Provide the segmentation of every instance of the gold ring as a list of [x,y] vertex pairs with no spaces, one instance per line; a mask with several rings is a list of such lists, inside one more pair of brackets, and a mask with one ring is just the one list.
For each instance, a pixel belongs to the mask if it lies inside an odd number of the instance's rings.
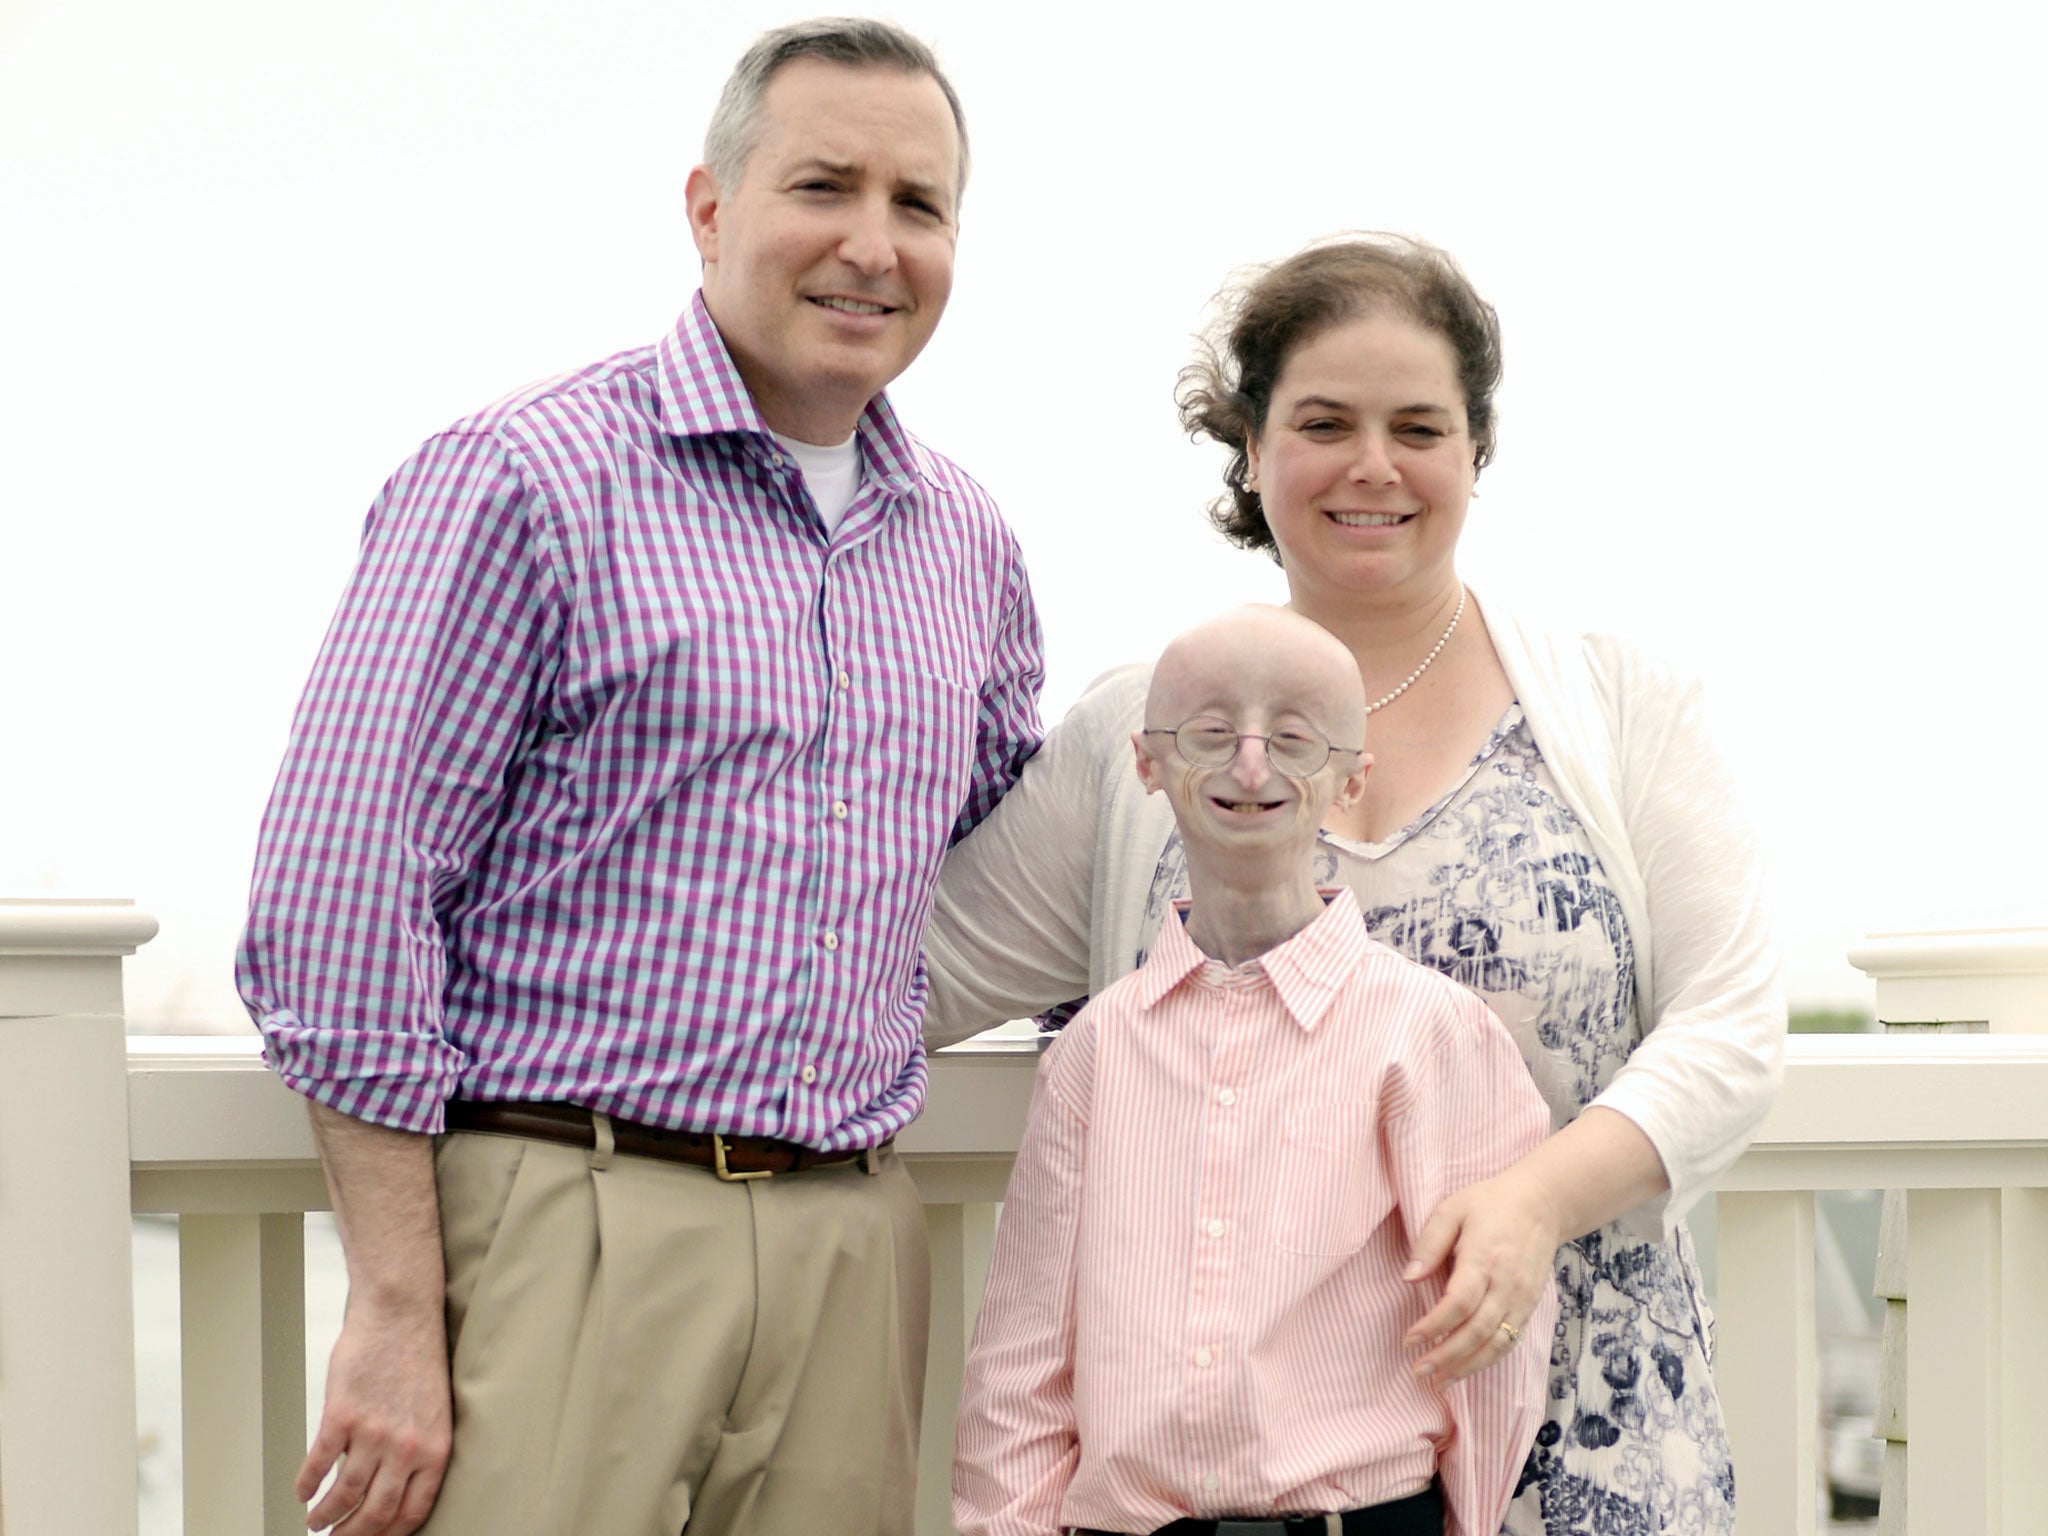
[[1513,1344],[1519,1344],[1522,1337],[1521,1330],[1505,1320],[1499,1323],[1500,1330],[1505,1332]]

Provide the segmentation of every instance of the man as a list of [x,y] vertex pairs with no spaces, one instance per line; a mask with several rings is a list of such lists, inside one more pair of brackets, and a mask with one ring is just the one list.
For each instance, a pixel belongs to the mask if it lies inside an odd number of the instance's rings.
[[954,1483],[956,1524],[966,1536],[1056,1536],[1060,1532],[1263,1536],[1491,1536],[1499,1527],[1541,1418],[1548,1352],[1521,1339],[1547,1340],[1556,1305],[1547,1287],[1532,1316],[1501,1324],[1490,1369],[1449,1385],[1419,1377],[1404,1339],[1442,1287],[1408,1278],[1411,1240],[1446,1194],[1504,1169],[1545,1139],[1550,1115],[1505,1027],[1472,993],[1370,941],[1353,892],[1320,893],[1313,876],[1319,831],[1329,811],[1355,804],[1366,786],[1366,696],[1350,650],[1310,621],[1282,608],[1245,608],[1187,632],[1169,645],[1151,676],[1143,729],[1133,735],[1138,781],[1170,802],[1185,856],[1192,902],[1165,923],[1142,966],[1095,997],[1047,1053],[1008,1194],[963,1388]]
[[832,20],[769,33],[738,64],[686,187],[702,293],[662,342],[518,394],[432,439],[391,479],[370,517],[360,563],[314,670],[264,828],[239,976],[274,1069],[309,1100],[349,1265],[350,1303],[299,1497],[340,1469],[308,1520],[356,1536],[515,1531],[545,1536],[909,1529],[927,1306],[921,1207],[888,1143],[922,1105],[920,935],[940,854],[999,798],[1038,739],[1039,633],[1016,543],[979,486],[903,432],[882,392],[929,340],[949,294],[967,147],[957,98],[923,45],[882,23]]

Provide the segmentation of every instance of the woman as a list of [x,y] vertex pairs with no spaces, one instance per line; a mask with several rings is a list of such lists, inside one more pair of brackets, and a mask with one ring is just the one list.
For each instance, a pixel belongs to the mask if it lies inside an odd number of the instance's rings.
[[[1316,245],[1227,292],[1213,342],[1180,382],[1183,422],[1231,452],[1213,521],[1239,545],[1269,551],[1285,570],[1292,605],[1350,646],[1373,704],[1366,799],[1324,826],[1320,878],[1356,889],[1372,936],[1478,990],[1508,1024],[1553,1112],[1553,1135],[1510,1171],[1449,1199],[1418,1236],[1411,1278],[1449,1262],[1444,1297],[1416,1326],[1418,1366],[1457,1378],[1516,1348],[1545,1273],[1555,1271],[1562,1312],[1550,1346],[1549,1410],[1505,1526],[1513,1534],[1730,1531],[1734,1480],[1711,1376],[1711,1327],[1683,1214],[1742,1149],[1766,1111],[1780,1072],[1784,1023],[1756,856],[1701,720],[1697,692],[1610,637],[1546,634],[1467,590],[1455,563],[1474,480],[1493,455],[1498,322],[1447,255],[1418,242],[1373,236]],[[1127,742],[1143,711],[1145,671],[1110,673],[1077,704],[994,815],[948,858],[929,939],[934,1038],[950,1038],[1096,990],[1135,966],[1186,880],[1169,813],[1135,783]]]

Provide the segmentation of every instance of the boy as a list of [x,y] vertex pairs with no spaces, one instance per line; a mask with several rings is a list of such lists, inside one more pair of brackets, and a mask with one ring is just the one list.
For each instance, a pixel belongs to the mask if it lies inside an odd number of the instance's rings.
[[1064,1032],[1045,1060],[1012,1179],[963,1390],[953,1487],[962,1536],[1051,1536],[1055,1533],[1422,1533],[1496,1533],[1537,1425],[1555,1297],[1548,1290],[1523,1326],[1531,1341],[1475,1377],[1441,1386],[1416,1378],[1401,1340],[1439,1290],[1402,1281],[1411,1240],[1440,1199],[1513,1163],[1547,1134],[1550,1117],[1504,1027],[1471,993],[1369,941],[1353,894],[1315,889],[1310,860],[1324,815],[1364,793],[1366,700],[1349,650],[1310,621],[1278,608],[1245,608],[1187,632],[1160,656],[1134,748],[1141,783],[1169,797],[1184,847],[1192,897],[1182,922],[1168,921],[1142,966],[1097,997]]

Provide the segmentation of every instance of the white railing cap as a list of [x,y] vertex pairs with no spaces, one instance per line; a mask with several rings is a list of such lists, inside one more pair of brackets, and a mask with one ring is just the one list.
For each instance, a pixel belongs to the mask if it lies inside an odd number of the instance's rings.
[[155,936],[158,930],[157,918],[125,899],[76,899],[0,896],[0,955],[31,956],[127,955]]
[[1951,1143],[1974,1145],[2048,1146],[2048,1120],[2040,1109],[2048,1100],[2048,1035],[1928,1035],[1832,1034],[1793,1036],[1787,1041],[1785,1087],[1755,1138],[1759,1146]]
[[2048,974],[2048,927],[2016,927],[2012,928],[1872,934],[1848,953],[1849,962],[1875,979]]

